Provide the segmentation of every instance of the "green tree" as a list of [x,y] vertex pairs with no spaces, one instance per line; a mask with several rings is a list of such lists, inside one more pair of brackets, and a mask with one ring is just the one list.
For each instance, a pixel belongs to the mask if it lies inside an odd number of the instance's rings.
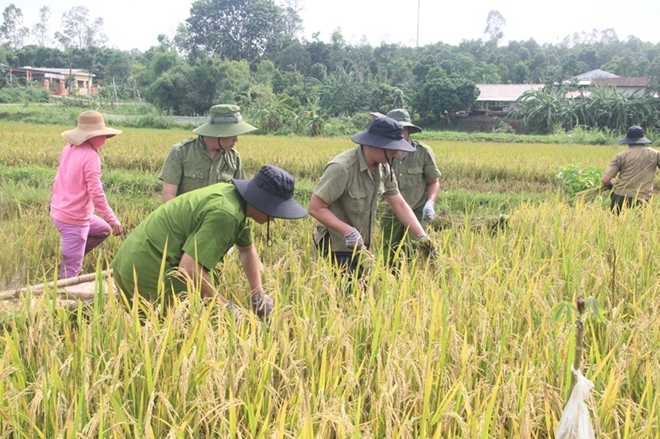
[[498,69],[494,64],[481,62],[478,66],[476,66],[470,78],[476,83],[487,84],[495,84],[500,83],[501,79]]
[[514,67],[512,78],[514,84],[524,84],[528,82],[530,74],[528,66],[522,61],[519,61]]
[[473,72],[475,61],[473,57],[464,54],[458,53],[452,62],[453,66],[452,72],[460,76],[470,76]]
[[110,78],[115,78],[123,80],[128,79],[131,74],[132,68],[132,59],[128,53],[120,51],[112,51],[107,60],[103,65],[106,71],[106,75]]
[[244,60],[252,62],[262,59],[266,53],[275,51],[280,47],[286,30],[283,10],[273,2],[268,0],[195,0],[190,10],[190,16],[186,21],[191,43],[197,53],[210,53],[218,55],[222,58],[235,61]]
[[32,33],[35,38],[38,45],[44,47],[48,45],[50,38],[48,33],[49,29],[48,23],[50,19],[51,12],[49,6],[44,6],[39,9],[39,21],[34,25],[32,29]]
[[217,103],[235,103],[237,95],[246,92],[250,84],[250,67],[247,61],[230,61],[226,60],[221,62],[218,68],[218,87]]
[[369,110],[369,91],[367,88],[368,84],[363,83],[355,72],[347,72],[341,67],[334,72],[328,75],[325,81],[319,91],[319,103],[328,116],[350,115]]
[[578,61],[585,63],[585,64],[589,70],[593,70],[600,67],[600,59],[598,51],[596,47],[591,45],[580,48],[577,57]]
[[146,99],[157,107],[165,111],[171,112],[175,114],[188,114],[192,113],[192,108],[187,108],[185,96],[189,94],[189,81],[190,67],[185,64],[181,64],[161,75],[148,87],[146,94]]
[[0,37],[8,42],[9,45],[12,50],[17,50],[21,48],[25,40],[29,35],[29,29],[23,25],[23,11],[12,3],[3,10],[3,22],[0,26]]
[[62,32],[55,32],[55,38],[62,46],[66,51],[75,48],[84,49],[82,48],[98,47],[104,44],[107,40],[107,36],[101,31],[104,23],[103,18],[98,17],[92,20],[90,17],[90,12],[88,8],[81,6],[76,6],[64,14],[63,13],[61,25]]
[[415,107],[422,117],[428,120],[437,121],[444,119],[450,124],[452,114],[460,110],[467,110],[475,103],[480,91],[473,82],[463,77],[456,75],[445,75],[447,76],[434,77],[426,82],[426,83],[418,94]]
[[311,64],[311,57],[302,44],[297,40],[292,40],[280,51],[272,55],[272,59],[279,70],[286,71],[295,71],[305,73],[308,71]]
[[303,22],[300,16],[300,12],[301,8],[299,4],[299,0],[282,0],[283,17],[284,25],[284,35],[291,40],[296,40],[303,29]]
[[484,34],[489,37],[490,40],[494,40],[499,42],[503,37],[503,28],[506,24],[506,20],[504,18],[498,10],[490,10],[487,19],[487,25],[484,31]]
[[645,74],[648,78],[648,89],[656,93],[660,93],[660,56],[656,56],[653,60],[649,66],[646,70]]

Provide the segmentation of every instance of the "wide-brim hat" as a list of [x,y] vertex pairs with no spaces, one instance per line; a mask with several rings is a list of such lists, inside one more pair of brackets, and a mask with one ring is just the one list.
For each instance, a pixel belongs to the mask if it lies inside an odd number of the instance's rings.
[[220,137],[232,137],[248,133],[258,129],[244,121],[240,113],[240,107],[236,105],[230,105],[224,104],[222,105],[216,105],[211,108],[208,122],[193,130],[194,133],[203,136],[219,138]]
[[394,119],[400,122],[404,127],[408,127],[410,134],[418,133],[423,131],[421,127],[415,125],[411,122],[411,118],[409,112],[404,109],[395,109],[388,112],[386,116]]
[[305,217],[308,212],[293,199],[294,187],[295,186],[294,179],[290,174],[282,169],[272,165],[264,165],[252,179],[246,180],[233,179],[231,180],[244,200],[253,207],[259,211],[274,218],[295,219]]
[[88,110],[81,113],[78,118],[77,126],[75,129],[66,131],[60,134],[69,143],[73,145],[80,145],[91,138],[99,136],[112,137],[123,132],[119,130],[106,127],[102,113],[92,110]]
[[626,134],[626,136],[617,143],[621,144],[650,144],[651,142],[645,135],[644,131],[642,127],[633,125],[628,128]]
[[415,151],[415,148],[403,138],[403,126],[397,121],[388,117],[379,117],[372,121],[367,131],[358,133],[351,136],[351,140],[358,144],[384,149],[395,150],[409,152]]

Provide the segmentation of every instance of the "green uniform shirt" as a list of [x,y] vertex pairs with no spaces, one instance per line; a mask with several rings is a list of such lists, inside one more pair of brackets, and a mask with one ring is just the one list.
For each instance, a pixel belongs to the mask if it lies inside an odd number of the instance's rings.
[[616,155],[607,168],[605,173],[613,178],[618,176],[614,190],[617,195],[646,200],[650,197],[653,189],[653,180],[655,176],[656,168],[660,167],[660,151],[644,146],[632,146]]
[[[327,164],[319,181],[313,193],[329,205],[329,209],[341,220],[354,227],[359,231],[363,238],[366,246],[370,245],[375,229],[376,212],[378,199],[384,195],[388,196],[398,194],[396,178],[390,179],[391,174],[382,164],[375,164],[373,177],[369,170],[361,147],[359,146],[338,155]],[[318,222],[314,235],[314,241],[318,244],[329,232],[332,251],[351,251],[346,247],[343,235],[336,233]]]
[[[233,184],[219,183],[175,198],[159,207],[134,229],[120,248],[110,265],[117,274],[125,279],[132,280],[134,269],[136,274],[138,286],[142,285],[152,290],[157,288],[161,264],[164,263],[164,274],[177,267],[185,251],[207,269],[211,271],[233,245],[248,246],[252,243],[251,231],[246,215],[246,204]],[[178,291],[185,290],[185,284],[171,277]]]
[[[433,151],[430,147],[410,138],[409,143],[416,148],[415,152],[404,153],[401,159],[395,158],[393,169],[398,182],[398,187],[401,194],[413,211],[421,210],[428,198],[428,193],[427,180],[439,178],[441,174],[436,164]],[[395,215],[388,203],[382,217],[390,218],[394,218]]]
[[239,153],[233,149],[229,151],[217,151],[213,159],[209,155],[201,135],[197,137],[185,140],[173,146],[168,153],[158,178],[167,183],[178,186],[177,196],[187,192],[220,182],[229,183],[232,178],[245,179],[243,167]]

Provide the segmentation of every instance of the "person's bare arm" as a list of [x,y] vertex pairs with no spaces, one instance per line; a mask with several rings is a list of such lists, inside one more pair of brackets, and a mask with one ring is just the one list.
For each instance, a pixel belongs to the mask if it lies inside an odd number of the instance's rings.
[[178,189],[178,185],[167,183],[163,181],[162,196],[163,203],[165,203],[172,199],[176,197]]
[[251,289],[251,295],[259,295],[263,293],[262,281],[260,271],[261,266],[256,248],[253,243],[252,245],[244,247],[236,246],[243,269]]
[[179,266],[181,268],[189,275],[195,284],[200,283],[200,278],[201,280],[200,294],[202,298],[209,298],[215,295],[224,303],[228,302],[224,296],[216,292],[216,291],[211,284],[208,271],[191,256],[187,253],[184,253],[180,261]]
[[353,226],[348,224],[341,220],[328,208],[328,204],[315,194],[313,194],[308,205],[308,213],[326,227],[342,235],[345,235],[353,230]]

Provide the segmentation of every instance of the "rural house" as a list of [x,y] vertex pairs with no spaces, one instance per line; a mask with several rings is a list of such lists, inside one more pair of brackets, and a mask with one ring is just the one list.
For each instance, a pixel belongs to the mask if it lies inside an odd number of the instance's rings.
[[29,66],[21,67],[12,67],[2,64],[0,66],[9,83],[17,85],[25,86],[30,83],[34,83],[45,88],[50,90],[54,96],[68,95],[69,91],[66,86],[67,82],[66,80],[70,75],[73,77],[71,83],[72,87],[70,95],[86,96],[94,93],[93,82],[94,75],[83,69],[55,68],[34,68]]
[[488,113],[507,113],[516,108],[516,102],[526,91],[543,89],[544,84],[475,84],[480,92],[476,102],[478,110]]

